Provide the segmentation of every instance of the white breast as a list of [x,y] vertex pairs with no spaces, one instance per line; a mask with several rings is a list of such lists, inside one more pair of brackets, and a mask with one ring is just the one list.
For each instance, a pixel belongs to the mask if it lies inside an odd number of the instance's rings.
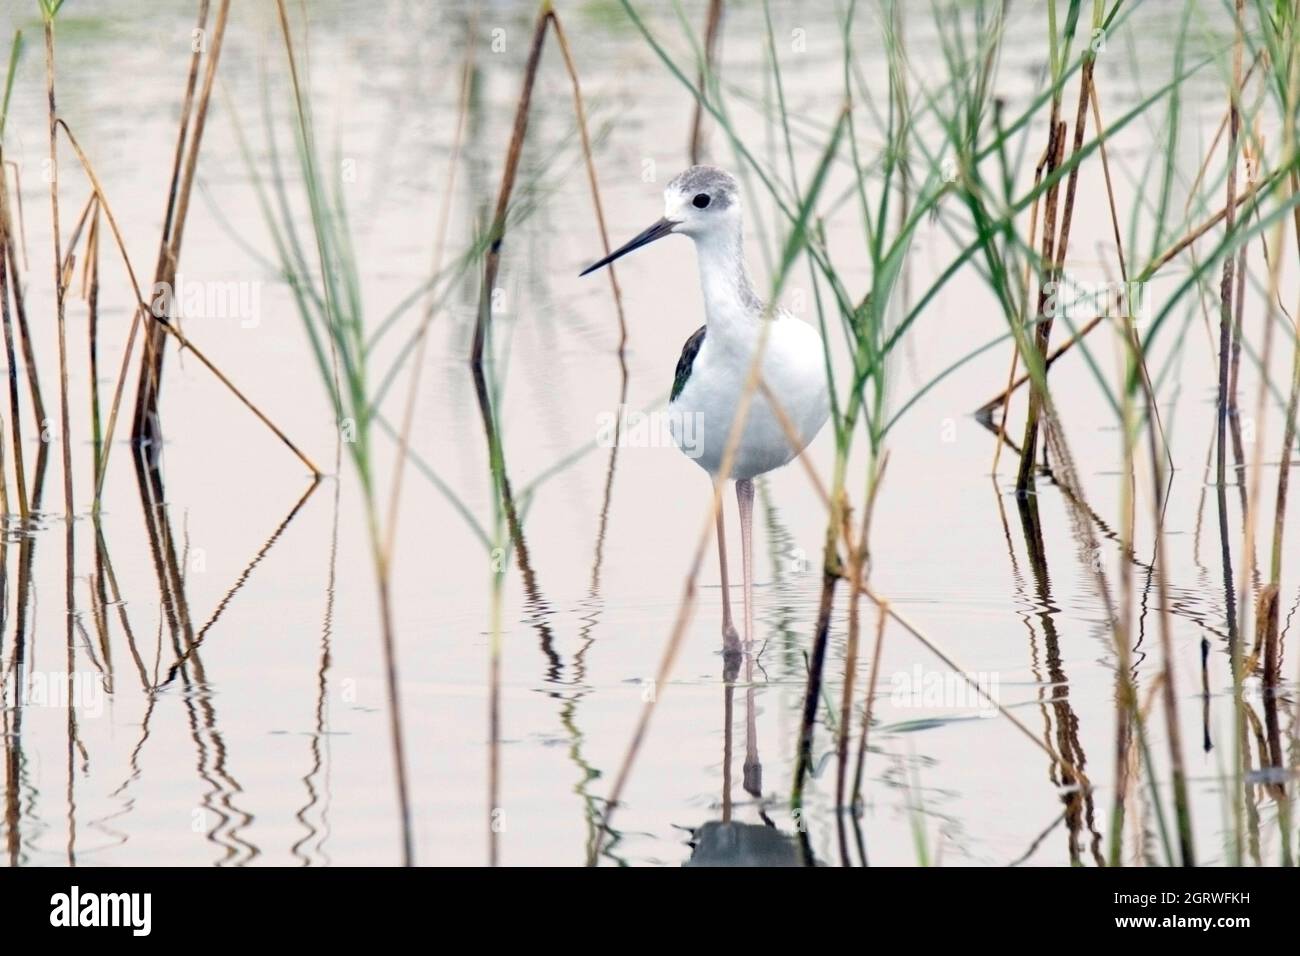
[[[789,420],[798,444],[792,445],[782,424],[761,392],[754,393],[728,478],[749,479],[787,464],[814,438],[829,416],[829,396],[821,338],[809,324],[783,313],[772,319],[763,358],[763,379]],[[671,406],[673,435],[679,447],[716,478],[720,470],[726,445],[759,340],[759,323],[711,323],[685,386]]]

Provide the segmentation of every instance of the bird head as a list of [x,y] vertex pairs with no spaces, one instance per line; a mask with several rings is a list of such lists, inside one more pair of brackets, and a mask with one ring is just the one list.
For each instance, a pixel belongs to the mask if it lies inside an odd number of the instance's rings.
[[670,181],[664,192],[665,204],[664,218],[675,222],[674,231],[698,240],[719,233],[729,233],[735,230],[740,218],[740,196],[738,184],[734,177],[724,170],[714,166],[698,165],[689,168]]
[[698,165],[689,168],[670,181],[664,192],[664,217],[611,254],[587,267],[580,275],[586,275],[643,246],[673,233],[687,235],[698,242],[714,236],[732,233],[739,228],[741,208],[738,184],[734,177],[718,167]]

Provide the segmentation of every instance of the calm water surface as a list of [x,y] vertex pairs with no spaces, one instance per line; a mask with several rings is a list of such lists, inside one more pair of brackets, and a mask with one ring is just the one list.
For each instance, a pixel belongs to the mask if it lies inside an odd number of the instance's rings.
[[[582,864],[646,693],[660,700],[601,862],[676,865],[714,848],[717,820],[797,830],[789,810],[792,762],[819,589],[825,514],[803,471],[792,467],[761,482],[756,532],[756,654],[749,680],[724,684],[719,650],[720,592],[710,543],[697,607],[669,686],[652,687],[707,508],[705,475],[672,448],[595,448],[600,415],[656,407],[665,397],[679,349],[703,316],[692,248],[685,240],[662,243],[619,264],[629,329],[625,399],[608,283],[576,273],[600,251],[563,65],[553,46],[543,55],[513,228],[504,249],[495,370],[508,466],[521,498],[537,594],[530,598],[510,557],[499,554],[485,441],[466,358],[477,291],[466,281],[432,326],[397,534],[393,594],[417,863],[485,864],[493,824],[502,864]],[[270,170],[266,128],[293,155],[284,54],[271,4],[234,5],[181,261],[182,280],[244,283],[249,314],[186,319],[186,331],[331,475],[314,487],[302,467],[190,355],[169,353],[162,413],[161,519],[154,523],[125,442],[115,445],[99,533],[91,520],[87,304],[74,293],[68,307],[76,491],[74,648],[65,641],[62,479],[56,427],[40,513],[27,531],[9,516],[1,650],[6,684],[54,687],[71,669],[79,706],[6,700],[5,849],[10,864],[396,864],[401,848],[374,577],[355,470],[345,454],[335,475],[338,432],[289,290],[261,259],[274,251],[234,130],[243,128],[263,176]],[[1037,526],[1015,504],[1011,455],[992,475],[993,439],[970,414],[1003,386],[1010,352],[1002,343],[929,390],[894,431],[873,537],[875,587],[1041,739],[1074,756],[1095,785],[1084,814],[1063,813],[1062,769],[1012,724],[973,699],[898,693],[949,669],[899,627],[887,629],[860,827],[871,863],[915,864],[919,826],[930,858],[945,864],[1093,864],[1109,830],[1115,724],[1113,643],[1080,539],[1059,489],[1040,483]],[[372,325],[427,276],[455,122],[466,17],[433,4],[312,2],[309,80],[322,145],[341,166]],[[95,163],[142,281],[154,262],[188,56],[193,3],[68,4],[58,43],[59,108]],[[1161,386],[1175,466],[1166,519],[1176,680],[1198,848],[1207,862],[1222,862],[1226,810],[1219,773],[1232,762],[1232,718],[1217,514],[1205,470],[1212,439],[1214,359],[1199,315]],[[662,185],[685,164],[691,101],[612,3],[561,4],[589,104],[611,240],[623,241],[660,215]],[[1134,562],[1120,555],[1120,436],[1088,365],[1073,355],[1051,373],[1112,585],[1132,574],[1140,612],[1134,662],[1145,695],[1160,663],[1145,498]],[[451,247],[464,249],[495,198],[535,5],[492,1],[479,14],[476,91],[452,208]],[[28,34],[5,151],[22,171],[29,304],[47,405],[58,397],[40,30],[26,7],[0,10],[0,37]],[[801,28],[807,45],[782,60],[802,177],[808,179],[840,102],[842,52],[832,4],[773,5],[782,51]],[[937,296],[894,368],[895,405],[1006,327],[984,283],[968,270]],[[759,108],[769,85],[761,7],[745,4],[726,20],[722,73],[739,130],[774,169],[785,169],[782,142]],[[1151,46],[1170,8],[1148,2],[1098,68],[1105,105],[1114,116],[1169,77],[1168,52]],[[100,396],[111,396],[133,301],[121,262],[104,242]],[[822,721],[804,824],[815,857],[837,864],[832,736]],[[1041,23],[1024,4],[999,79],[1011,113],[1041,89]],[[1164,132],[1141,120],[1119,136],[1111,151],[1123,209],[1141,200],[1145,159]],[[1080,207],[1071,251],[1077,271],[1101,281],[1114,254],[1104,202]],[[490,815],[488,694],[494,582],[501,583],[500,795]],[[1216,80],[1184,103],[1188,180],[1223,110]],[[851,201],[827,223],[832,249],[852,289],[867,287],[861,236]],[[937,220],[921,230],[910,262],[912,289],[924,290],[955,253],[953,238]],[[750,265],[765,285],[777,241],[770,201],[750,208]],[[1161,859],[1148,792],[1132,800],[1128,856]],[[875,9],[862,11],[855,41],[865,77],[885,88]],[[827,697],[837,715],[848,619],[841,599],[833,621]],[[1262,789],[1252,794],[1264,862],[1277,860],[1276,807]],[[915,16],[908,40],[920,76],[940,56],[927,14]],[[170,540],[184,581],[171,599],[162,590],[151,537]],[[63,146],[63,228],[89,194]],[[646,16],[677,57],[691,53],[669,9]],[[377,371],[400,356],[415,314],[373,351]],[[1297,599],[1295,520],[1281,600],[1287,624]],[[1116,337],[1102,329],[1091,344],[1103,371],[1115,368]],[[783,297],[814,318],[802,265]],[[381,430],[376,451],[383,488],[392,472],[394,444]],[[809,453],[828,476],[834,444],[824,432]],[[1280,417],[1275,407],[1259,438],[1274,461]],[[106,558],[116,585],[102,608],[95,596]],[[400,422],[405,385],[387,397],[382,414]],[[716,130],[708,143],[715,161],[736,165]],[[1184,265],[1148,289],[1154,303],[1175,284]],[[1085,166],[1081,194],[1100,197],[1098,171]],[[791,844],[750,834],[776,860]],[[1232,489],[1233,548],[1240,552],[1240,505]],[[1271,356],[1280,381],[1291,353]],[[839,167],[828,193],[852,182]],[[866,462],[854,459],[855,500]]]

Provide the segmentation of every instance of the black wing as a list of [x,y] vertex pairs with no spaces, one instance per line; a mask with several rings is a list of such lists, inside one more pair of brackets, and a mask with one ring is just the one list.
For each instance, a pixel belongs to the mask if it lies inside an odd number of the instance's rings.
[[688,338],[684,346],[676,367],[673,384],[670,395],[670,402],[676,400],[690,377],[694,361],[703,343],[707,326],[703,326]]

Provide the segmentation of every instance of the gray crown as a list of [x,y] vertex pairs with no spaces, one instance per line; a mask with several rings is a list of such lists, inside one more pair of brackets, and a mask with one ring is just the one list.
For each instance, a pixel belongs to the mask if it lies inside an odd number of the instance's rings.
[[731,174],[718,167],[706,165],[696,165],[687,169],[670,181],[667,187],[691,196],[701,193],[708,193],[715,208],[725,208],[738,200],[739,193],[737,181]]

